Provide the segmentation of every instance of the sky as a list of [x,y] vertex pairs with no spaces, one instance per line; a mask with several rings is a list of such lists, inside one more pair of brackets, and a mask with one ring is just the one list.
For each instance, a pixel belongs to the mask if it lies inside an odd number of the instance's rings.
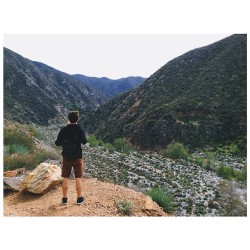
[[147,78],[169,61],[193,49],[208,45],[224,38],[232,34],[6,34],[4,37],[4,47],[8,48],[17,53],[29,59],[41,62],[66,73],[71,74],[81,74],[89,76],[102,77],[107,77],[113,79],[117,79],[130,76],[141,76]]

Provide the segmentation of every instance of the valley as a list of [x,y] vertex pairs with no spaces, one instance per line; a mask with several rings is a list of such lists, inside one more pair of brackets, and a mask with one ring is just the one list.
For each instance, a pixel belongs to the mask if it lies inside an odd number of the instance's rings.
[[81,111],[79,123],[87,132],[89,143],[83,147],[85,165],[83,178],[96,178],[103,181],[117,184],[146,194],[154,188],[162,188],[168,193],[172,216],[247,216],[247,59],[247,34],[235,34],[210,45],[192,50],[168,62],[146,79],[139,77],[129,77],[116,80],[105,78],[87,77],[81,74],[70,75],[39,62],[32,61],[4,47],[4,170],[14,170],[20,168],[25,168],[30,171],[43,161],[51,161],[59,165],[61,161],[60,148],[56,148],[54,143],[60,128],[66,125],[68,112],[75,110]]
[[[218,176],[216,172],[208,169],[193,162],[179,159],[173,159],[166,157],[159,153],[146,151],[133,150],[129,152],[120,152],[112,149],[108,149],[103,146],[92,146],[88,144],[83,146],[84,170],[84,178],[96,178],[102,181],[113,183],[127,187],[136,191],[145,193],[152,188],[157,186],[165,188],[173,198],[173,202],[174,210],[171,216],[246,216],[247,212],[247,185],[245,181],[228,180]],[[43,148],[57,151],[59,159],[54,162],[60,165],[61,158],[59,148],[55,148],[54,144],[59,128],[58,126],[42,127],[36,127],[39,135],[44,134],[43,141],[39,140]],[[243,169],[246,164],[246,158],[242,156],[238,156],[229,154],[224,154],[216,153],[213,162],[215,167],[224,165],[239,171]],[[198,149],[192,153],[192,156],[201,159],[206,159],[206,149]],[[233,208],[228,208],[229,203]]]

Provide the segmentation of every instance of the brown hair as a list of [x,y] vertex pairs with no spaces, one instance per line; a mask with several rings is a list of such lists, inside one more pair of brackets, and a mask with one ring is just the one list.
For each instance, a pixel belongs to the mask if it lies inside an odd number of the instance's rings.
[[70,113],[69,111],[68,118],[71,123],[76,123],[78,121],[79,117],[79,111],[71,111]]

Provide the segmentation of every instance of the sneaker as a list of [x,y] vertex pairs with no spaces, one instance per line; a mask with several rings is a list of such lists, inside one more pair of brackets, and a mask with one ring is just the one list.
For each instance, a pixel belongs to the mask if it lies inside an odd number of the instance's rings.
[[84,199],[82,196],[78,198],[77,199],[77,205],[79,205],[83,203]]
[[63,205],[67,205],[68,200],[67,196],[66,198],[62,198],[62,203]]

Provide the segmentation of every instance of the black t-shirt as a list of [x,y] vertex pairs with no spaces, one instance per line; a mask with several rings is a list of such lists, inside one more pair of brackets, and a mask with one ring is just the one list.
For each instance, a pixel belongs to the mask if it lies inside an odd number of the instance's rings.
[[86,134],[83,128],[82,128],[77,124],[68,124],[68,125],[62,128],[59,133],[56,141],[55,142],[56,145],[59,146],[63,146],[63,142],[65,137],[75,136],[77,138],[76,145],[76,146],[74,150],[69,150],[65,147],[63,147],[62,155],[64,159],[69,160],[79,159],[82,158],[82,153],[81,144],[83,144],[83,145],[87,143]]

